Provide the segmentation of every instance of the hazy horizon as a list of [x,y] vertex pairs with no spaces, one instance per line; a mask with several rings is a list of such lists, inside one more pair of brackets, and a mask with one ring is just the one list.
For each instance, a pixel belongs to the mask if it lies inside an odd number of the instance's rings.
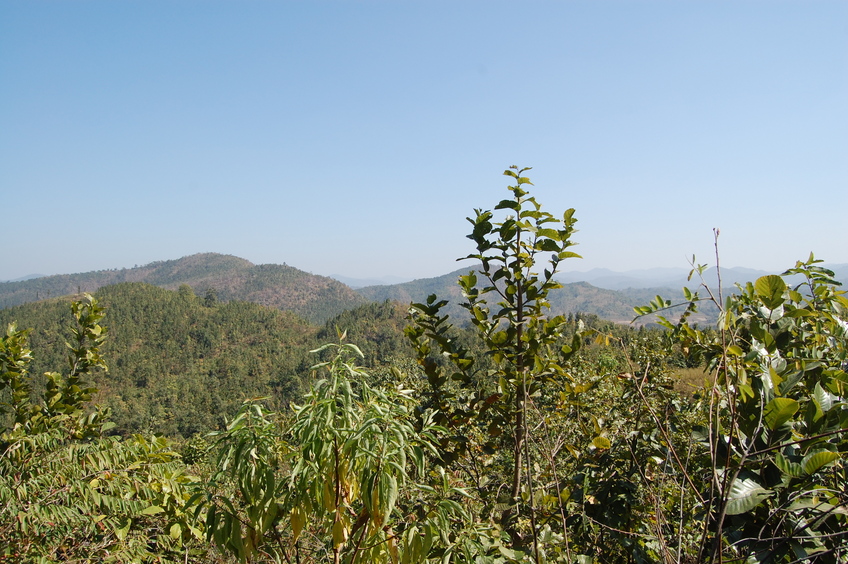
[[[391,280],[386,284],[396,284],[419,279],[436,278],[463,268],[463,261],[459,261],[449,270],[427,274],[423,276],[409,277],[403,276],[390,272],[379,274],[372,274],[365,276],[351,276],[337,272],[317,272],[304,269],[295,264],[285,262],[277,263],[258,263],[246,257],[237,257],[247,260],[255,265],[264,264],[284,264],[312,274],[333,278],[345,278],[358,281],[369,280]],[[597,270],[608,271],[614,274],[631,274],[640,272],[663,271],[678,273],[684,273],[689,271],[691,267],[687,264],[679,267],[644,267],[632,269],[619,269],[603,267],[579,268],[579,259],[560,262],[559,274],[586,274]],[[67,272],[41,273],[30,273],[14,279],[0,279],[0,283],[21,281],[36,277],[44,277],[60,275],[84,274],[90,272],[117,270],[144,267],[161,262],[177,260],[186,257],[176,257],[159,259],[143,264],[136,264]],[[758,269],[751,269],[778,274],[794,266],[794,262],[778,270]],[[723,269],[750,269],[745,266],[721,264]],[[848,263],[837,263],[829,261],[824,261],[823,266],[848,266]],[[715,264],[708,264],[709,268],[713,268]],[[214,254],[225,254],[209,251]],[[701,265],[705,262],[698,260]]]

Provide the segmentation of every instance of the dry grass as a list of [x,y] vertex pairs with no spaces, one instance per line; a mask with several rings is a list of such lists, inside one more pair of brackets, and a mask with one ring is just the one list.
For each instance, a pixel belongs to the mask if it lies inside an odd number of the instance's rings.
[[677,377],[675,384],[675,388],[678,392],[685,393],[690,395],[702,389],[706,384],[712,380],[712,375],[705,372],[704,368],[681,368],[674,371]]

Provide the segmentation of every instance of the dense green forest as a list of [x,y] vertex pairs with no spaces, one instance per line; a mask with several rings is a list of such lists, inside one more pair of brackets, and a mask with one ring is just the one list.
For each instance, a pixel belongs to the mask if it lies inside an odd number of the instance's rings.
[[[728,294],[702,286],[683,290],[683,305],[656,295],[634,313],[653,317],[663,329],[615,325],[595,316],[559,313],[551,307],[562,288],[555,277],[561,262],[574,258],[575,211],[551,216],[527,191],[526,169],[510,168],[509,197],[471,217],[474,270],[460,275],[451,302],[437,292],[406,305],[385,301],[349,308],[321,326],[290,312],[183,287],[169,290],[138,282],[107,285],[91,296],[48,300],[2,310],[0,321],[11,323],[0,341],[0,508],[0,560],[7,562],[440,562],[444,563],[845,562],[848,557],[848,401],[848,300],[831,273],[811,256],[781,275],[762,276]],[[694,393],[680,393],[674,386],[685,369],[702,373],[702,387]],[[718,311],[718,323],[710,328],[695,322],[706,304]],[[694,279],[707,268],[695,264]]]
[[[109,371],[96,373],[93,382],[100,390],[94,400],[111,410],[116,432],[125,435],[140,432],[179,438],[222,428],[226,417],[231,417],[246,398],[267,397],[270,405],[280,410],[306,391],[311,366],[319,359],[308,351],[337,338],[336,328],[344,330],[368,353],[366,365],[373,368],[414,355],[403,334],[406,312],[404,307],[389,303],[369,303],[346,311],[321,326],[314,326],[292,313],[243,301],[218,302],[213,293],[199,297],[186,285],[175,292],[142,283],[121,283],[100,288],[94,295],[108,313],[110,336],[102,351],[109,360]],[[15,320],[21,327],[30,328],[29,345],[40,352],[29,366],[37,389],[44,387],[38,376],[62,364],[67,356],[66,333],[71,320],[70,299],[54,299],[0,310],[0,324],[4,327]]]
[[[152,433],[179,439],[220,429],[248,398],[267,397],[268,405],[280,410],[306,392],[312,366],[321,359],[310,351],[328,342],[337,341],[339,331],[346,332],[348,341],[356,343],[365,355],[361,363],[376,375],[386,372],[390,366],[413,365],[414,351],[404,334],[408,308],[397,302],[367,303],[344,312],[318,327],[291,313],[245,301],[219,302],[212,293],[198,297],[187,285],[174,292],[144,283],[121,283],[101,288],[94,296],[108,313],[110,337],[102,347],[110,369],[93,374],[93,383],[99,390],[94,401],[111,410],[112,434]],[[36,391],[44,388],[43,374],[64,363],[67,355],[66,334],[71,321],[70,297],[37,302],[0,310],[0,327],[13,322],[30,329],[29,346],[40,352],[29,365]],[[603,325],[597,317],[584,315],[586,322],[598,326]]]

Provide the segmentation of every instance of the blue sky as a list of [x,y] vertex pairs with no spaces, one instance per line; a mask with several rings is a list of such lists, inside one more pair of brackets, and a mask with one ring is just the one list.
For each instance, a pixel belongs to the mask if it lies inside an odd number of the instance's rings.
[[458,268],[455,259],[471,252],[466,218],[474,208],[492,208],[507,192],[502,170],[511,165],[532,166],[533,194],[553,214],[576,207],[580,260],[566,263],[569,270],[686,267],[692,253],[707,262],[712,256],[712,227],[721,228],[722,264],[780,271],[812,252],[831,263],[848,263],[848,3],[841,1],[422,1],[35,1],[0,1],[0,181],[4,234],[0,252],[0,279],[134,266],[200,252],[232,253],[258,263],[285,263],[318,274],[374,277],[392,274],[410,278],[436,276]]

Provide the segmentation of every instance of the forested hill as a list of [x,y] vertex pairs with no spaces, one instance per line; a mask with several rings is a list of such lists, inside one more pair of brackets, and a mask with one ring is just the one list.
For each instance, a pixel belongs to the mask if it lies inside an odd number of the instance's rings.
[[[109,333],[102,351],[110,371],[98,375],[95,383],[101,392],[95,401],[110,408],[119,433],[143,432],[185,437],[222,427],[225,417],[232,417],[245,399],[269,396],[273,405],[281,408],[287,401],[299,399],[312,366],[322,359],[309,351],[327,343],[338,342],[337,331],[347,331],[350,341],[358,344],[367,357],[362,361],[373,370],[412,355],[403,332],[405,309],[389,302],[362,305],[328,321],[323,327],[312,325],[291,313],[243,301],[213,302],[195,294],[187,285],[174,292],[144,283],[123,283],[103,287],[94,294],[107,313],[103,323]],[[72,321],[69,296],[0,310],[0,328],[15,320],[20,329],[31,329],[29,339],[34,358],[29,371],[39,388],[43,372],[61,369],[67,365],[66,345]]]
[[287,265],[257,265],[238,257],[205,252],[175,260],[155,262],[141,267],[96,271],[84,273],[49,276],[24,281],[0,283],[0,308],[83,292],[93,292],[105,286],[125,282],[142,282],[169,289],[176,289],[185,283],[199,295],[205,295],[210,288],[219,301],[237,300],[248,301],[296,313],[309,321],[320,323],[348,309],[364,303],[364,299],[342,283],[327,277],[313,275]]

